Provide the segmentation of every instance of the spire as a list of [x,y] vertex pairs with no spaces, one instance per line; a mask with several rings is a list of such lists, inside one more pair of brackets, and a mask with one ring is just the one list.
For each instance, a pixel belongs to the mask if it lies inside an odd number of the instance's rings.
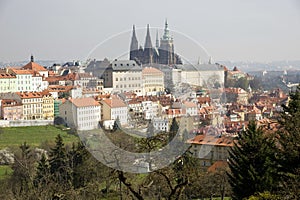
[[165,23],[165,25],[163,39],[167,40],[171,39],[170,35],[169,34],[168,23],[166,18]]
[[158,50],[159,46],[159,43],[158,30],[156,32],[156,47]]
[[130,51],[138,50],[138,42],[135,31],[135,25],[133,25],[132,37],[131,40]]
[[34,62],[34,58],[32,54],[31,53],[30,61],[33,62]]
[[145,50],[147,48],[152,48],[151,35],[150,37],[149,23],[147,26],[147,32],[145,42],[145,47],[144,45]]

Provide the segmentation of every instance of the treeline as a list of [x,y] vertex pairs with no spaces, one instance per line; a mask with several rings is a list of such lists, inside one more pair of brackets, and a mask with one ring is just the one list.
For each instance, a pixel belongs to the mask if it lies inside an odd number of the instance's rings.
[[[10,178],[1,181],[0,186],[0,199],[90,199],[184,199],[207,198],[214,196],[230,196],[231,192],[226,172],[226,168],[213,172],[207,172],[207,168],[201,168],[199,160],[193,157],[189,151],[179,157],[168,167],[146,174],[133,174],[109,168],[98,161],[88,152],[82,143],[74,144],[70,147],[65,145],[60,135],[58,135],[54,146],[50,148],[47,154],[42,154],[40,158],[34,155],[33,150],[25,143],[21,145],[15,156],[16,160],[12,167],[13,173]],[[124,141],[121,145],[124,149],[134,151],[147,151],[150,149],[157,148],[171,140],[167,134],[159,134],[148,139],[143,138],[136,140],[116,128],[114,132],[109,134],[110,139],[117,143]],[[172,130],[179,128],[173,120]]]

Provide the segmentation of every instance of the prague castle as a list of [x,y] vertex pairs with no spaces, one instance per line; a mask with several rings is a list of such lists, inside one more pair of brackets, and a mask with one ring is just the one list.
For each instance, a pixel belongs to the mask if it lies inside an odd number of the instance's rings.
[[133,26],[133,30],[132,35],[130,47],[130,60],[134,60],[139,64],[161,64],[165,65],[182,64],[181,58],[176,54],[174,52],[174,46],[173,39],[170,35],[168,27],[168,23],[166,19],[165,24],[164,33],[160,40],[158,38],[158,32],[156,35],[156,42],[155,47],[152,46],[151,35],[150,37],[149,23],[147,26],[147,30],[146,37],[144,45],[144,49],[142,46],[139,46],[135,30],[135,26]]

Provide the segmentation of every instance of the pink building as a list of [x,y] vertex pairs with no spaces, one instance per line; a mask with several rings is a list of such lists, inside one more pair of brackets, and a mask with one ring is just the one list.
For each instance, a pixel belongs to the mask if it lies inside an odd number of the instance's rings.
[[23,108],[22,104],[18,103],[16,100],[10,99],[2,99],[0,104],[1,106],[1,119],[8,120],[19,120],[23,119]]

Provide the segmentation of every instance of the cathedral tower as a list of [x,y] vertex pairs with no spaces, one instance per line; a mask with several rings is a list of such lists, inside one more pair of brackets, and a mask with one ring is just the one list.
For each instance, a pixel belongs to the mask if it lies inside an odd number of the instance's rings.
[[130,52],[130,60],[136,60],[134,59],[138,58],[138,51],[139,49],[138,42],[135,31],[135,25],[133,25],[132,38],[131,37]]
[[160,59],[160,63],[163,64],[169,65],[171,64],[175,64],[176,62],[174,56],[174,51],[173,38],[169,35],[168,23],[166,19],[165,24],[164,33],[162,38],[161,38],[159,50]]

